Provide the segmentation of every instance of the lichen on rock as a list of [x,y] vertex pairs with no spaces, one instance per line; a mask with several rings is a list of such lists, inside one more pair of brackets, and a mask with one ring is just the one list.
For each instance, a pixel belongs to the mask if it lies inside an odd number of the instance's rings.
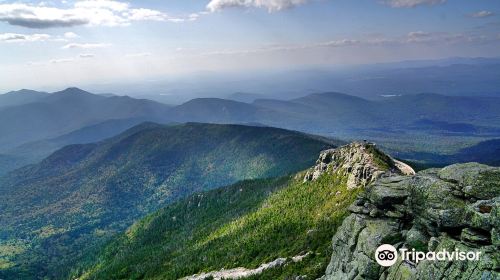
[[385,176],[390,176],[395,174],[404,175],[411,175],[415,174],[414,170],[409,166],[388,156],[382,152],[372,143],[365,143],[355,142],[335,149],[322,151],[314,167],[305,174],[304,181],[309,181],[318,179],[322,174],[340,172],[347,176],[347,185],[348,189],[364,187],[378,178]]
[[[323,280],[341,279],[382,279],[386,280],[411,279],[500,279],[500,243],[499,239],[500,221],[500,169],[475,163],[451,165],[442,169],[423,170],[414,176],[396,176],[382,177],[374,181],[349,208],[351,215],[347,217],[332,239],[333,253]],[[379,266],[375,260],[375,249],[382,244],[391,244],[397,248],[413,249],[420,251],[438,251],[443,249],[481,252],[480,261],[423,261],[416,263],[399,260],[389,268]]]

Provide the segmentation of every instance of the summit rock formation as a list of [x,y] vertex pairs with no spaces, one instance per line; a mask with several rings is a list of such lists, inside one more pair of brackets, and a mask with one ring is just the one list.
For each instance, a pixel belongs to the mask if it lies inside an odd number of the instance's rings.
[[347,176],[347,185],[348,189],[363,187],[367,185],[380,177],[384,177],[396,175],[414,175],[415,171],[408,165],[400,161],[396,160],[380,151],[374,143],[369,143],[353,142],[353,143],[334,149],[325,150],[321,152],[315,166],[306,173],[303,181],[309,181],[318,179],[323,173],[334,173],[340,170]]

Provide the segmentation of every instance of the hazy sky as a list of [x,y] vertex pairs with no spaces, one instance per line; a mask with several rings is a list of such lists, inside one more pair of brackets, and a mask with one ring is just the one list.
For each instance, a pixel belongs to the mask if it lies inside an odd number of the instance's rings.
[[438,58],[454,56],[500,56],[500,0],[204,0],[174,0],[108,1],[104,0],[70,1],[18,1],[0,0],[0,90],[66,86],[122,80],[145,80],[174,75],[183,75],[200,71],[234,71],[277,68],[295,68],[303,66],[357,64],[427,58]]

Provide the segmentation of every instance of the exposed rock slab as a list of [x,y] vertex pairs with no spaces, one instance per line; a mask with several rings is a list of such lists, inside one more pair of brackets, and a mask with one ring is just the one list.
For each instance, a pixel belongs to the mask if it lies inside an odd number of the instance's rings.
[[287,263],[294,262],[299,262],[311,254],[309,252],[303,255],[299,255],[295,256],[290,259],[284,258],[279,258],[271,262],[262,264],[258,267],[254,269],[249,269],[241,267],[237,268],[210,272],[198,274],[182,278],[181,280],[199,280],[212,279],[216,280],[229,279],[241,279],[261,274],[266,270],[286,265]]
[[[380,178],[366,188],[365,192],[350,207],[351,215],[346,218],[332,240],[333,254],[323,280],[340,279],[382,279],[386,280],[409,279],[500,279],[500,169],[474,163],[453,165],[442,169],[434,169],[423,171],[412,177],[397,176]],[[461,251],[481,251],[480,261],[422,261],[417,264],[410,261],[403,262],[400,258],[397,263],[388,268],[378,265],[375,259],[375,249],[382,244],[391,244],[398,248],[414,248],[418,251],[439,251],[443,249],[450,251],[457,249]]]
[[414,170],[406,164],[392,158],[383,153],[372,143],[365,143],[356,142],[334,149],[322,151],[314,167],[305,174],[304,181],[309,181],[318,179],[323,173],[334,173],[340,171],[347,176],[347,188],[351,189],[365,186],[377,179],[384,176],[388,176],[396,174],[403,175],[415,175]]

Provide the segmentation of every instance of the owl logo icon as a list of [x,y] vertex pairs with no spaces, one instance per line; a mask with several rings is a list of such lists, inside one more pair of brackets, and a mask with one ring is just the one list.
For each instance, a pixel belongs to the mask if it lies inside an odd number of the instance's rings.
[[396,263],[398,254],[396,248],[393,246],[389,244],[383,244],[376,249],[375,254],[375,258],[378,264],[382,266],[387,267],[391,266]]

